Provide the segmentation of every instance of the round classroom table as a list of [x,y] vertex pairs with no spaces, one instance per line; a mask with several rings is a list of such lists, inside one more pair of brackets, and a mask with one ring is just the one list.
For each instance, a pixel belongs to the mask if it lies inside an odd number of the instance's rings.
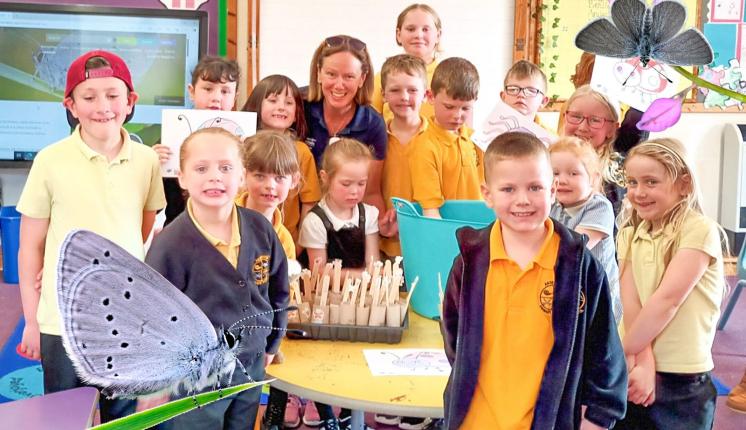
[[277,378],[270,385],[301,397],[333,405],[352,409],[352,429],[363,429],[363,411],[402,416],[442,418],[443,414],[443,393],[448,376],[372,376],[363,353],[363,349],[430,348],[444,348],[438,322],[420,316],[409,311],[409,328],[404,330],[401,343],[395,344],[316,340],[283,340],[281,349],[285,357],[285,363],[270,365],[267,370],[267,378]]

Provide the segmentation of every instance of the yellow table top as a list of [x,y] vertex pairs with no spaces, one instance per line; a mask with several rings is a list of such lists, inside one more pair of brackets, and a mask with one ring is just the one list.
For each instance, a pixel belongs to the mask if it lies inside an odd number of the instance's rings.
[[281,349],[285,357],[284,364],[272,364],[267,370],[268,377],[277,378],[271,385],[290,393],[321,402],[347,408],[394,415],[428,417],[443,417],[443,393],[447,380],[447,376],[373,376],[363,354],[363,349],[444,348],[438,323],[410,312],[409,317],[410,324],[403,334],[401,343],[394,344],[313,340],[283,340]]

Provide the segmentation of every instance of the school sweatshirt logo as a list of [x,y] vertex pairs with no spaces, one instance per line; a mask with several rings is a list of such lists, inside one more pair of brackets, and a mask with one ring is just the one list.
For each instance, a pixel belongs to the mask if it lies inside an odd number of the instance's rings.
[[253,272],[255,280],[255,284],[258,286],[264,284],[268,282],[269,276],[270,257],[267,255],[260,255],[255,261],[253,267]]
[[539,294],[539,305],[542,311],[550,315],[552,311],[553,299],[554,281],[546,281],[544,285]]

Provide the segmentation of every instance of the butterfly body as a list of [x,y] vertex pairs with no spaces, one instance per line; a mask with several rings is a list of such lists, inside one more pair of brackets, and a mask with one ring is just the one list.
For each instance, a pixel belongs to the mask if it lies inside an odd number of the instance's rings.
[[193,392],[216,385],[218,381],[233,376],[240,339],[240,335],[225,330],[220,337],[207,317],[193,302],[158,273],[113,243],[91,232],[80,230],[70,233],[61,246],[58,270],[58,302],[62,317],[64,345],[81,379],[91,384],[101,387],[104,394],[111,397],[132,397],[164,390],[175,391],[180,388]]
[[615,0],[611,7],[611,20],[605,17],[593,20],[578,32],[575,41],[576,46],[585,51],[612,58],[625,58],[639,57],[644,68],[651,59],[671,65],[701,65],[713,62],[713,51],[703,34],[692,27],[680,32],[686,18],[686,8],[676,1],[662,1],[649,8],[643,0]]

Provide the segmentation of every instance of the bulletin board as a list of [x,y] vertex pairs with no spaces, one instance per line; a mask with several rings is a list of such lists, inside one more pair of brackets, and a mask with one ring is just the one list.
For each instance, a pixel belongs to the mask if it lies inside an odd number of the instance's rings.
[[[583,52],[574,45],[575,34],[590,20],[600,17],[609,16],[610,0],[575,0],[571,2],[556,0],[516,0],[514,61],[525,59],[540,65],[546,74],[548,81],[547,95],[553,100],[547,107],[551,110],[558,109],[562,101],[575,90],[570,79]],[[687,8],[687,21],[683,28],[696,27],[703,32],[714,50],[714,63],[692,70],[702,78],[738,92],[746,93],[746,68],[741,68],[740,63],[746,63],[746,0],[677,0]],[[693,90],[683,110],[690,112],[741,111],[744,107],[740,102],[706,89]]]

